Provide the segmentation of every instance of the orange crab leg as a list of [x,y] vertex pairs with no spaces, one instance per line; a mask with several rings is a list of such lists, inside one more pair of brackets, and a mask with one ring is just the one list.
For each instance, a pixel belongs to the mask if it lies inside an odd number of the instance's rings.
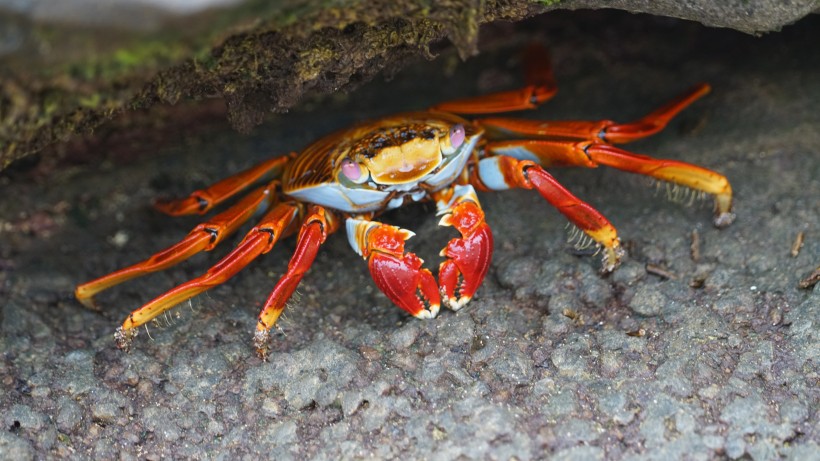
[[290,203],[280,203],[264,216],[259,225],[250,230],[234,250],[213,266],[203,275],[180,285],[163,294],[131,313],[115,335],[119,348],[128,350],[132,338],[136,335],[136,328],[152,320],[165,311],[186,300],[226,281],[260,255],[269,252],[282,235],[290,232],[291,224],[296,221],[299,210],[297,205]]
[[603,270],[607,272],[612,271],[617,265],[623,252],[615,227],[601,214],[590,205],[576,197],[540,166],[530,160],[521,160],[507,156],[496,156],[483,159],[479,162],[478,168],[473,171],[469,181],[480,190],[502,190],[513,188],[536,189],[538,193],[576,226],[604,248]]
[[76,298],[85,306],[91,308],[97,308],[93,297],[101,291],[134,278],[170,267],[179,263],[202,251],[210,251],[228,236],[232,234],[256,212],[262,206],[273,200],[275,196],[275,182],[267,186],[261,187],[249,194],[230,208],[214,217],[208,221],[197,226],[183,239],[170,247],[155,254],[143,261],[78,286],[75,291]]
[[279,280],[271,293],[258,317],[258,321],[254,341],[258,353],[263,360],[267,353],[269,331],[275,323],[284,309],[286,303],[293,293],[301,280],[314,261],[320,246],[330,234],[338,230],[338,218],[320,206],[314,205],[305,219],[300,231],[295,251],[290,261],[286,272]]
[[294,154],[270,159],[257,164],[243,171],[219,181],[205,189],[192,192],[188,197],[180,199],[164,200],[157,200],[154,204],[155,208],[164,213],[173,216],[196,214],[204,214],[217,205],[232,197],[264,176],[269,174],[278,177],[281,173],[285,164],[291,160]]
[[458,310],[470,300],[483,281],[491,262],[493,247],[493,238],[491,230],[485,221],[484,216],[473,187],[458,185],[434,194],[439,210],[439,214],[443,214],[440,225],[455,227],[461,233],[461,238],[453,238],[439,254],[447,258],[439,267],[439,285],[446,305],[453,310]]
[[649,176],[662,180],[685,186],[689,188],[711,194],[715,197],[715,214],[714,225],[719,228],[729,226],[734,218],[732,211],[732,191],[730,183],[726,177],[712,170],[688,163],[672,160],[655,159],[651,157],[631,153],[613,146],[593,144],[586,149],[587,154],[594,162],[622,170]]
[[606,141],[617,144],[629,142],[649,136],[658,132],[665,128],[669,121],[681,111],[711,91],[710,85],[702,82],[677,98],[635,122],[623,124],[614,124],[605,128],[602,138]]
[[710,86],[704,83],[694,87],[655,111],[634,122],[620,124],[609,120],[591,121],[550,121],[524,120],[504,118],[490,118],[477,120],[477,123],[486,128],[492,138],[501,138],[513,136],[523,136],[541,138],[562,138],[594,140],[617,144],[631,142],[654,134],[665,128],[669,121],[681,111],[703,96],[709,93]]
[[413,253],[405,253],[404,242],[414,235],[411,231],[369,220],[348,218],[346,224],[349,242],[358,253],[366,259],[373,279],[380,290],[395,304],[415,317],[422,319],[434,318],[438,313],[441,301],[438,287],[434,278],[428,269],[422,268],[423,260]]
[[732,213],[732,188],[726,177],[712,170],[688,163],[674,160],[659,159],[632,153],[608,144],[584,141],[580,142],[540,140],[520,140],[514,141],[491,142],[487,146],[487,150],[498,154],[537,159],[539,164],[546,166],[572,166],[595,167],[603,165],[629,172],[648,176],[709,194],[715,196],[715,214],[714,225],[721,228],[730,225],[734,217]]
[[548,54],[543,46],[534,44],[527,49],[524,60],[525,64],[525,75],[527,86],[518,90],[500,92],[479,96],[454,100],[442,103],[430,109],[467,115],[472,114],[487,114],[532,109],[552,98],[557,93],[557,87],[554,80]]

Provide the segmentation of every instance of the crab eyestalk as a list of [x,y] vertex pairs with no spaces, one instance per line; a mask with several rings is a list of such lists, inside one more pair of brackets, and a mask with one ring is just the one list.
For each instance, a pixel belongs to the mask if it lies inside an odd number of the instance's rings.
[[448,156],[453,154],[458,151],[458,148],[462,146],[466,137],[466,131],[464,125],[459,123],[451,127],[446,137],[443,137],[440,142],[441,146],[441,151],[443,154]]
[[365,167],[349,158],[345,158],[341,161],[340,170],[341,174],[348,180],[356,184],[364,184],[369,178],[369,172]]

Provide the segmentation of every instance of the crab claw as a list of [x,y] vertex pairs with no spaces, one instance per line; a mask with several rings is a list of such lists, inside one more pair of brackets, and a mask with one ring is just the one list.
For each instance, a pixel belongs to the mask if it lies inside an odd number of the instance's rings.
[[376,285],[397,305],[417,318],[426,319],[437,317],[440,306],[440,298],[435,280],[430,271],[421,267],[423,261],[412,253],[407,254],[402,257],[375,252],[369,258],[369,268]]
[[430,271],[421,267],[423,262],[419,257],[412,253],[404,254],[404,241],[415,234],[393,226],[385,225],[375,225],[367,235],[367,250],[366,255],[370,272],[374,281],[380,290],[395,304],[417,318],[426,319],[437,317],[440,306],[440,297],[437,284]]
[[439,224],[445,226],[453,226],[461,233],[462,238],[452,239],[440,254],[447,258],[439,267],[439,281],[444,303],[453,310],[458,310],[470,300],[482,282],[488,270],[493,250],[493,239],[491,229],[484,220],[484,214],[477,202],[472,200],[476,194],[471,190],[455,205],[446,210]]

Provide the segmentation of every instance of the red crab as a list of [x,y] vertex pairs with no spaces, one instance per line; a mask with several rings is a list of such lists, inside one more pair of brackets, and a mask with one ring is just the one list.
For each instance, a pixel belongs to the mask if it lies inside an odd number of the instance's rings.
[[[417,318],[435,318],[441,304],[456,311],[469,301],[483,281],[490,264],[494,240],[474,191],[495,191],[513,188],[534,189],[603,250],[603,271],[612,271],[623,252],[615,229],[605,217],[559,184],[543,167],[572,166],[592,168],[602,165],[648,176],[715,196],[715,225],[722,228],[733,221],[731,185],[723,175],[697,165],[634,154],[614,146],[651,135],[663,129],[671,118],[711,89],[703,83],[632,124],[606,121],[537,121],[508,118],[463,119],[460,115],[482,115],[531,109],[551,98],[556,90],[545,49],[535,46],[528,49],[525,73],[528,85],[521,89],[442,103],[424,111],[403,113],[361,123],[318,139],[299,153],[270,159],[182,199],[157,202],[156,207],[168,215],[202,214],[267,177],[268,183],[251,191],[231,207],[194,228],[183,240],[146,260],[76,287],[76,297],[84,304],[92,307],[94,294],[129,279],[172,266],[201,251],[209,251],[262,209],[266,212],[235,249],[199,277],[175,287],[131,313],[114,335],[120,348],[128,349],[139,327],[175,305],[229,279],[261,254],[268,253],[280,238],[298,232],[298,242],[285,274],[280,278],[259,315],[254,341],[258,353],[265,358],[271,329],[326,238],[344,226],[351,247],[366,260],[375,283],[391,301]],[[442,251],[437,281],[418,256],[405,251],[405,242],[413,232],[379,222],[376,217],[385,211],[418,201],[435,201],[442,226],[454,226],[462,236],[451,240]]]

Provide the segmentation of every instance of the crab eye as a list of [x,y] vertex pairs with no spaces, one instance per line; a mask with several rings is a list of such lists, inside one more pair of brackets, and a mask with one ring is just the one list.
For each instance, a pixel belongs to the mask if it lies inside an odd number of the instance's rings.
[[356,162],[349,158],[344,158],[341,163],[341,172],[347,179],[357,184],[365,182],[368,178],[367,170],[362,167]]
[[453,149],[458,149],[463,143],[465,139],[465,127],[461,124],[457,124],[452,127],[449,132],[450,143]]

